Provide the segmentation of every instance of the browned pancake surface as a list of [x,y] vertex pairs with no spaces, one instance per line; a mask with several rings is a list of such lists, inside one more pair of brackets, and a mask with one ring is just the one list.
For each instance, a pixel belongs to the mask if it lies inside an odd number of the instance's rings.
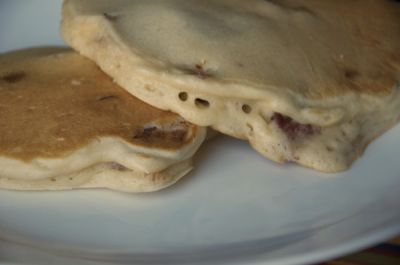
[[157,109],[137,99],[119,87],[92,62],[69,50],[63,49],[48,48],[44,49],[33,49],[0,55],[0,154],[27,161],[39,157],[60,157],[85,146],[90,142],[101,137],[118,137],[133,144],[151,148],[172,150],[181,148],[190,142],[196,131],[196,127],[182,120],[178,115]]

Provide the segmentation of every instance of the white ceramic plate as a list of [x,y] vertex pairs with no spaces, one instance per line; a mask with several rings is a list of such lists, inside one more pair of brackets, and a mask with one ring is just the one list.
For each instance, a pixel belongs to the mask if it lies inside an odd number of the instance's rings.
[[[142,195],[135,195],[104,191],[45,192],[41,193],[0,191],[0,264],[41,264],[49,263],[68,264],[93,264],[101,261],[114,264],[178,264],[182,263],[235,264],[304,264],[328,259],[363,248],[400,233],[400,167],[399,160],[400,140],[400,126],[387,133],[371,145],[363,157],[346,173],[331,175],[319,173],[293,165],[277,165],[263,158],[249,148],[246,143],[222,137],[207,144],[202,148],[196,163],[196,170],[173,187],[157,193]],[[63,44],[58,34],[61,2],[52,0],[1,0],[0,5],[0,52],[36,45]]]

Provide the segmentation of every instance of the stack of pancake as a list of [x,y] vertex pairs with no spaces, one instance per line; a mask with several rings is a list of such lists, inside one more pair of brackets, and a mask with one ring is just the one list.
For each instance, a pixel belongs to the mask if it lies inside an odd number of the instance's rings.
[[62,48],[39,48],[0,55],[0,187],[12,189],[43,190],[82,188],[108,188],[124,191],[141,192],[158,190],[174,183],[192,168],[192,158],[206,137],[206,128],[210,127],[224,134],[249,141],[252,147],[267,158],[277,162],[292,162],[324,172],[336,172],[348,169],[354,160],[362,154],[369,143],[397,123],[400,115],[400,4],[393,1],[357,0],[285,0],[279,1],[201,0],[116,0],[66,0],[63,5],[61,30],[63,38],[75,51]]

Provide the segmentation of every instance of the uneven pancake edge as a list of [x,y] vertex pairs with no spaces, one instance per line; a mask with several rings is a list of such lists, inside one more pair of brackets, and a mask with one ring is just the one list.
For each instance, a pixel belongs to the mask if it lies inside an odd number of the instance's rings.
[[118,86],[91,61],[68,49],[52,47],[53,48],[34,48],[1,54],[0,59],[0,119],[0,126],[2,133],[0,155],[21,160],[27,162],[36,158],[54,158],[66,156],[73,152],[90,144],[91,141],[104,137],[111,137],[118,138],[127,145],[144,154],[163,157],[178,158],[192,149],[198,148],[200,142],[204,139],[205,129],[186,122],[179,116],[170,112],[157,109],[141,101]]
[[140,171],[123,168],[114,163],[102,163],[88,167],[82,170],[55,177],[36,179],[16,179],[0,176],[0,188],[12,190],[29,191],[53,191],[79,189],[108,189],[125,192],[133,192],[137,193],[146,192],[154,192],[172,185],[189,172],[192,168],[191,158],[177,163],[159,172],[147,173]]
[[[12,130],[7,139],[15,135],[16,144],[14,152],[10,156],[7,149],[2,148],[0,155],[0,188],[23,190],[57,190],[81,188],[106,188],[124,191],[139,192],[154,191],[169,186],[191,170],[192,166],[192,158],[206,137],[206,128],[191,125],[175,114],[167,113],[163,119],[149,120],[152,126],[135,138],[144,139],[143,143],[139,142],[133,143],[118,135],[105,134],[100,130],[96,136],[71,149],[67,146],[66,151],[54,153],[43,152],[47,155],[31,155],[28,160],[24,155],[24,142],[37,142],[36,138],[31,139],[25,135],[25,129],[33,132],[34,128],[25,126],[24,119],[17,115],[12,119],[7,119],[7,110],[12,109],[24,97],[29,99],[28,104],[34,101],[33,96],[40,101],[32,111],[47,107],[46,101],[60,100],[59,90],[73,90],[75,96],[68,95],[74,100],[88,95],[82,94],[83,86],[92,86],[90,73],[95,73],[100,82],[95,92],[102,89],[103,85],[110,87],[104,91],[119,93],[118,95],[132,101],[129,106],[136,103],[145,106],[141,108],[150,112],[154,109],[158,114],[163,112],[138,100],[110,81],[101,79],[105,74],[98,70],[95,64],[71,50],[57,47],[48,47],[44,48],[34,48],[7,53],[0,56],[0,93],[8,95],[19,95],[1,103],[0,108],[3,112],[1,124],[7,130],[7,123],[23,123],[26,128],[20,132]],[[167,130],[184,125],[186,141],[178,148],[168,148],[150,143],[153,135],[157,129],[158,125]],[[69,71],[76,71],[89,80],[75,79],[70,80]],[[57,92],[44,95],[40,94],[44,85]],[[38,89],[32,94],[24,92],[34,87]],[[52,130],[49,130],[50,134],[46,134],[49,139],[58,136],[51,134]],[[53,67],[58,67],[55,76],[51,75]],[[78,125],[74,123],[70,130],[76,130]],[[39,116],[29,121],[35,123]],[[86,115],[85,108],[79,115]],[[60,71],[67,74],[60,77]],[[15,67],[24,71],[14,71]],[[54,79],[61,84],[53,84]],[[61,99],[69,102],[71,98]],[[23,108],[31,105],[22,104]],[[29,72],[29,68],[36,72]],[[63,143],[68,141],[63,138]],[[69,106],[73,106],[71,101]],[[43,130],[38,131],[43,134]],[[45,66],[43,71],[43,62]]]
[[33,160],[26,162],[11,157],[0,156],[0,175],[16,179],[33,180],[54,177],[67,174],[87,168],[93,165],[107,163],[114,163],[120,167],[147,173],[152,173],[161,171],[183,160],[188,159],[193,156],[202,143],[202,137],[199,138],[192,148],[182,151],[179,155],[175,154],[164,154],[155,152],[151,153],[136,148],[117,138],[107,137],[95,140],[86,146],[73,152],[66,156],[54,158],[44,158],[39,157]]
[[[170,3],[162,1],[155,1],[151,3],[144,1],[119,1],[110,5],[108,1],[97,1],[85,0],[83,1],[65,0],[63,10],[63,17],[67,20],[79,19],[84,25],[80,32],[76,32],[76,38],[92,38],[100,44],[104,41],[104,45],[118,45],[126,55],[126,61],[135,66],[135,75],[142,75],[147,79],[156,79],[171,86],[186,86],[188,90],[198,91],[217,96],[245,98],[268,98],[272,97],[287,101],[291,104],[297,104],[311,105],[318,104],[319,100],[329,101],[330,98],[342,98],[351,97],[355,94],[366,94],[378,96],[384,96],[390,94],[399,76],[400,66],[400,54],[395,44],[386,43],[391,40],[386,31],[383,35],[382,45],[374,50],[366,49],[369,47],[375,47],[365,39],[372,36],[365,36],[358,32],[347,32],[340,23],[332,23],[339,26],[336,31],[346,31],[346,46],[353,46],[361,45],[365,56],[368,51],[377,52],[384,59],[373,64],[374,61],[369,57],[371,63],[370,67],[376,71],[374,79],[362,75],[362,69],[347,69],[337,77],[335,73],[327,73],[323,72],[321,76],[316,76],[312,79],[321,79],[334,77],[340,79],[366,79],[363,86],[355,82],[341,83],[333,82],[326,86],[333,92],[326,91],[314,100],[312,96],[298,88],[302,86],[301,80],[295,84],[281,84],[267,80],[261,80],[236,76],[230,77],[222,75],[213,75],[212,70],[206,67],[207,61],[202,63],[203,60],[208,60],[200,57],[195,60],[198,64],[187,62],[187,65],[173,64],[172,60],[161,56],[153,55],[146,52],[145,47],[136,44],[142,40],[136,41],[130,37],[137,35],[144,37],[148,35],[155,37],[170,31],[176,33],[173,28],[169,29],[163,28],[162,25],[157,24],[158,30],[148,33],[140,28],[131,29],[136,24],[141,24],[130,14],[135,14],[144,20],[143,26],[153,25],[147,20],[153,18],[155,23],[163,23],[159,21],[159,14],[167,16],[166,19],[172,20],[176,19],[180,28],[183,24],[182,32],[189,34],[192,32],[201,33],[196,22],[206,23],[208,21],[200,19],[211,14],[218,17],[223,10],[213,10],[219,8],[219,4],[226,5],[227,12],[242,8],[244,12],[248,5],[244,5],[239,1],[210,1],[210,4],[205,6],[199,1],[192,1],[172,0]],[[256,17],[264,15],[258,14],[251,6],[262,7],[266,13],[271,12],[278,16],[281,19],[288,19],[284,16],[293,16],[294,18],[298,15],[300,19],[308,13],[325,10],[327,14],[321,14],[320,23],[324,24],[323,18],[337,14],[341,8],[345,7],[354,8],[354,4],[358,1],[349,1],[337,4],[338,8],[331,6],[335,10],[331,12],[326,11],[329,5],[330,1],[285,1],[281,4],[271,0],[270,1],[252,0],[249,8],[249,12],[232,13],[241,18],[250,20],[254,18],[247,15],[251,14]],[[392,26],[396,21],[392,12],[389,17],[378,21],[378,22],[391,28],[391,30],[400,30],[399,26]],[[332,58],[328,56],[329,60],[324,63],[330,63],[335,65],[335,67],[340,68],[345,61],[339,63],[335,60],[344,60],[345,54],[339,54],[339,58]],[[345,13],[346,17],[352,25],[359,22],[364,26],[369,26],[362,21],[358,21],[357,14],[351,15]],[[286,72],[285,79],[307,79],[310,75],[294,77]],[[201,51],[194,49],[203,44],[200,39],[191,51],[196,54]],[[272,57],[263,58],[266,60],[260,67],[271,64]],[[312,65],[313,68],[322,68],[324,65],[316,58],[316,65]],[[386,9],[391,8],[384,4],[376,4],[376,9]],[[182,43],[182,56],[186,56],[187,43]],[[249,50],[247,46],[244,47],[240,46],[235,51],[238,57],[243,51],[239,49],[245,48]],[[303,63],[313,63],[310,57],[311,62],[305,61],[296,57],[292,63],[299,61]],[[316,95],[326,89],[319,85],[316,89]],[[298,5],[307,4],[304,8],[290,8],[297,3]],[[314,23],[302,25],[305,27],[315,28],[315,21],[311,21]],[[271,38],[284,38],[282,31]],[[373,12],[373,3],[366,7],[368,12]],[[228,26],[215,20],[216,27]],[[151,12],[144,17],[140,17],[141,13],[139,11]],[[262,53],[260,50],[258,55],[268,54],[269,51],[264,49]],[[312,52],[325,57],[329,52],[320,54],[315,50]],[[303,35],[307,35],[307,28],[300,28],[300,32],[305,31]],[[305,8],[309,3],[314,3],[315,7]],[[221,46],[220,40],[216,39],[214,44]],[[116,43],[107,44],[109,37]],[[380,75],[385,76],[385,71],[389,76],[381,80]],[[192,11],[201,18],[190,16]],[[176,37],[167,35],[166,41]],[[282,72],[291,65],[288,61],[287,67],[283,67]],[[390,10],[395,9],[400,14],[400,9],[392,7]],[[311,66],[303,64],[301,68],[306,68]],[[381,81],[374,85],[373,79]],[[293,52],[289,49],[285,49],[284,52]],[[224,48],[220,49],[211,47],[222,52]],[[172,21],[163,21],[167,25]],[[268,75],[268,73],[262,72],[262,76]],[[266,26],[270,24],[261,24],[258,26]],[[157,43],[157,45],[164,47],[162,43]],[[300,54],[301,50],[293,49]],[[233,42],[240,41],[237,37]],[[231,46],[226,43],[226,49]],[[233,19],[232,23],[239,23]],[[185,42],[185,38],[178,40]],[[350,2],[349,6],[343,3]],[[203,37],[208,39],[208,34]],[[371,35],[375,29],[371,29]],[[151,46],[151,40],[147,40]],[[204,44],[210,44],[208,42],[204,41]],[[229,61],[235,59],[229,57]],[[257,23],[265,23],[264,19],[263,21]],[[359,40],[363,42],[360,43],[356,42]],[[308,86],[315,86],[313,83]],[[370,26],[375,26],[372,22]],[[231,26],[241,26],[235,24]],[[169,48],[174,49],[177,47],[170,47]],[[282,60],[286,62],[286,57]],[[228,67],[225,62],[224,67]],[[120,67],[117,63],[115,67]],[[179,16],[175,19],[174,15]],[[184,6],[175,6],[181,4]],[[285,15],[284,12],[290,12]],[[108,54],[112,57],[112,53]],[[253,69],[253,73],[257,69]],[[371,90],[367,88],[373,87]],[[269,18],[268,13],[266,18]],[[191,21],[193,18],[195,22]],[[166,46],[171,45],[167,43]],[[261,48],[257,46],[256,49]],[[318,82],[312,82],[318,84]]]
[[[189,121],[202,126],[210,126],[228,135],[249,140],[254,149],[272,160],[279,162],[292,161],[324,172],[335,172],[347,169],[355,158],[361,155],[368,143],[398,122],[400,105],[400,86],[396,85],[389,95],[378,97],[365,94],[347,94],[341,97],[332,98],[321,103],[297,98],[292,95],[285,97],[275,94],[255,95],[250,88],[249,97],[236,97],[234,92],[230,97],[225,95],[200,93],[201,90],[193,86],[172,82],[162,74],[143,68],[144,62],[122,43],[117,39],[108,20],[101,16],[82,16],[73,13],[72,7],[68,7],[68,1],[64,4],[62,29],[63,37],[71,46],[94,61],[120,85],[139,98],[162,109],[169,109],[181,115]],[[352,103],[343,105],[343,101]],[[300,135],[291,135],[294,131]],[[84,34],[84,38],[79,37]]]

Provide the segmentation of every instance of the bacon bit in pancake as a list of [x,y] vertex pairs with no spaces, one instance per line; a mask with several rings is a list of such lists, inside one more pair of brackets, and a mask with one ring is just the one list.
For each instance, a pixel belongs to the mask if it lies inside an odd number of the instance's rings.
[[16,83],[22,80],[26,77],[26,73],[24,72],[13,72],[1,77],[1,79],[5,81],[5,82],[12,83]]
[[116,21],[119,17],[116,15],[111,14],[107,13],[103,13],[103,16],[110,21]]
[[117,99],[118,97],[114,95],[107,95],[109,96],[104,96],[99,98],[98,100],[101,101],[109,100],[113,99]]
[[287,116],[283,115],[279,113],[274,113],[272,117],[271,118],[272,122],[273,120],[281,130],[284,131],[288,138],[292,139],[293,140],[297,138],[297,137],[306,136],[310,136],[315,134],[320,133],[321,128],[310,124],[302,124],[295,121],[291,118]]
[[152,135],[157,133],[158,134],[161,132],[159,131],[157,132],[157,127],[146,127],[148,128],[144,128],[140,134],[135,135],[134,139],[135,138],[142,138],[146,139],[152,137]]
[[355,70],[351,69],[347,69],[346,71],[345,69],[344,76],[347,78],[352,80],[353,79],[357,78],[360,74],[360,73]]
[[282,3],[282,1],[278,0],[264,0],[265,2],[269,2],[276,5],[285,10],[292,12],[306,14],[312,16],[316,16],[316,13],[314,12],[310,9],[304,6],[293,6],[289,4]]
[[115,162],[111,162],[110,165],[111,169],[119,171],[127,171],[130,170],[126,167],[120,164]]
[[186,139],[187,131],[183,129],[179,128],[179,129],[169,131],[165,131],[154,126],[152,127],[148,127],[141,130],[132,137],[135,139],[140,139],[146,142],[156,141],[159,140],[163,140],[167,141],[169,140],[175,142],[182,142]]
[[179,67],[185,74],[197,76],[198,78],[203,79],[212,78],[214,75],[208,71],[204,69],[203,65],[199,64],[196,64],[194,68],[192,67]]
[[177,142],[181,142],[185,139],[186,135],[186,131],[184,130],[175,130],[171,132],[171,136],[173,140]]

